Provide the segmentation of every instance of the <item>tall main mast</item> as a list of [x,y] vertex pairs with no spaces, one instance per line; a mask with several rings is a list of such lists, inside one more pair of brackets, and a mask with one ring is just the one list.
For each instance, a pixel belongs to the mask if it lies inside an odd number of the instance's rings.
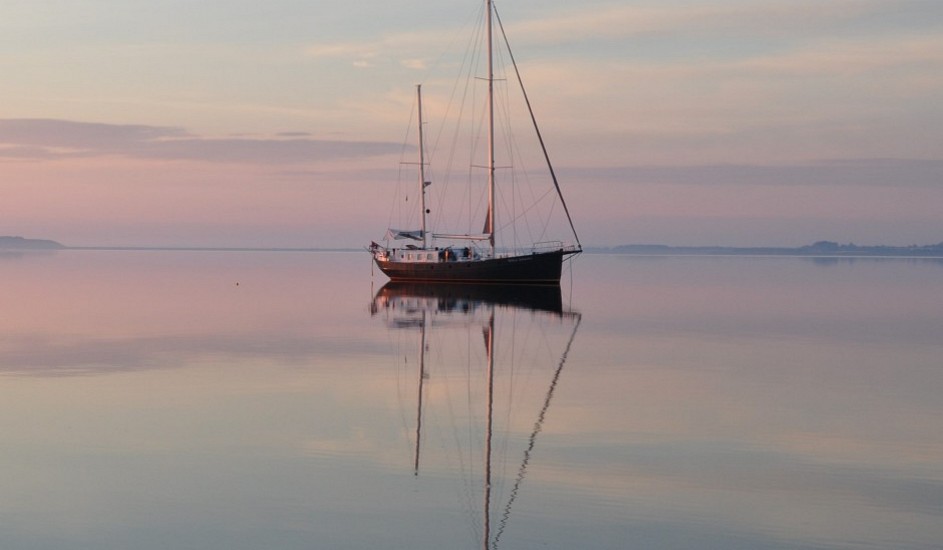
[[495,214],[494,210],[495,180],[494,107],[494,86],[492,20],[492,0],[486,0],[486,14],[488,69],[487,83],[488,89],[488,195],[488,213],[486,231],[489,235],[492,257],[495,253]]

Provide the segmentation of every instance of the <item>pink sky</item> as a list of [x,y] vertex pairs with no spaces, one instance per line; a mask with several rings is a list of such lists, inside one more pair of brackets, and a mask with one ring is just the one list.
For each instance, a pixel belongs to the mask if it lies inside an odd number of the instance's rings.
[[[146,5],[147,19],[136,17],[144,3],[79,14],[16,3],[0,7],[0,30],[12,44],[0,58],[0,192],[0,234],[54,239],[68,245],[122,245],[358,247],[384,234],[416,82],[439,83],[429,69],[477,3],[452,0],[430,11],[420,4],[304,7],[285,1],[265,5],[210,2],[177,10]],[[828,3],[780,0],[701,2],[693,1],[568,4],[522,1],[500,6],[584,245],[639,243],[795,246],[822,239],[863,244],[927,244],[943,241],[943,38],[943,5],[922,1],[838,0]],[[430,98],[428,116],[434,118],[440,105]],[[376,16],[362,19],[368,6]]]

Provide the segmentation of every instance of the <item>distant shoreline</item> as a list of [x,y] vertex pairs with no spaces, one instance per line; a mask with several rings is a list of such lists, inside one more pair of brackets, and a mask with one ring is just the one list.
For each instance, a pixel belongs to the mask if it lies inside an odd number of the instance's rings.
[[862,246],[851,244],[844,245],[829,241],[820,241],[813,244],[800,247],[758,247],[688,246],[676,247],[664,245],[623,245],[605,248],[594,247],[584,250],[589,253],[600,253],[634,255],[667,255],[738,256],[782,256],[823,257],[874,257],[943,258],[943,243],[933,245],[891,246],[880,245],[876,246]]
[[0,249],[11,250],[55,250],[67,248],[56,241],[44,239],[29,239],[17,236],[0,236]]
[[[820,241],[813,244],[799,247],[737,247],[715,246],[673,246],[653,244],[633,244],[610,247],[587,247],[583,251],[590,254],[608,254],[650,256],[773,256],[830,257],[943,258],[943,242],[932,245],[888,246],[884,245],[870,246],[861,246],[853,244],[841,244],[829,241]],[[361,248],[283,247],[225,247],[203,246],[67,246],[52,240],[4,236],[0,236],[0,250],[29,251],[79,250],[83,251],[181,251],[204,252],[361,252]]]

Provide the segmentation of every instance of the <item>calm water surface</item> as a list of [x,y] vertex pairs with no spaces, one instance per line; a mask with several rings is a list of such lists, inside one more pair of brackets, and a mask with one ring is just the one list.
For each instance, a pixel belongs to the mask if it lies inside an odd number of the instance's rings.
[[568,268],[560,293],[529,295],[384,286],[364,253],[64,251],[0,255],[0,549],[242,549],[485,548],[529,549],[720,548],[940,548],[943,543],[943,266],[941,262],[869,259],[833,261],[792,258],[628,257],[585,255]]

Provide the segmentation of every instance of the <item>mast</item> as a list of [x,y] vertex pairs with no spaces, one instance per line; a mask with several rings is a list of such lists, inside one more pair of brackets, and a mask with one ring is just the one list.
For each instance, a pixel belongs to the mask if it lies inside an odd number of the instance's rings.
[[419,151],[419,174],[420,196],[421,218],[421,229],[423,241],[423,249],[428,247],[426,219],[427,219],[426,196],[425,189],[429,183],[426,182],[424,169],[425,165],[424,154],[423,127],[421,90],[421,83],[417,87],[418,129]]
[[488,87],[488,206],[487,224],[485,230],[488,235],[493,258],[495,254],[495,222],[494,213],[495,176],[494,111],[494,86],[492,20],[492,0],[486,0],[486,21],[487,35],[488,69],[487,83]]
[[491,458],[492,452],[493,426],[494,380],[494,310],[492,310],[485,333],[488,359],[487,372],[487,409],[484,476],[484,501],[483,534],[482,541],[484,550],[489,550],[491,534],[490,517],[490,507],[492,483]]
[[418,407],[416,429],[416,445],[414,457],[414,476],[418,477],[419,473],[422,425],[423,390],[425,375],[425,366],[426,328],[426,311],[423,310],[420,328],[421,332],[419,355],[419,366]]

